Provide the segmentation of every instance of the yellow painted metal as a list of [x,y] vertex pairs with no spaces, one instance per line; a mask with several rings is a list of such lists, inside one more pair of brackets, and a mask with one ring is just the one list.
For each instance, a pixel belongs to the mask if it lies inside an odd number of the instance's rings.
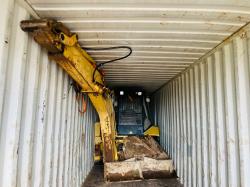
[[102,143],[101,134],[101,126],[99,122],[98,121],[95,125],[95,145],[98,145]]
[[144,132],[145,137],[146,135],[153,136],[159,136],[160,134],[159,129],[160,128],[156,126],[152,126]]
[[66,34],[62,33],[60,35],[60,39],[63,44],[69,46],[75,46],[73,45],[77,44],[77,36],[78,35],[74,34],[71,36],[67,36]]
[[44,47],[50,52],[49,58],[59,64],[77,83],[81,86],[83,91],[87,93],[99,116],[100,122],[101,132],[101,136],[103,143],[103,156],[104,162],[111,162],[117,160],[117,152],[115,144],[115,116],[110,91],[104,86],[102,74],[98,71],[95,72],[95,81],[92,79],[96,64],[92,58],[82,49],[77,40],[76,34],[72,34],[62,23],[51,20],[29,20],[21,22],[21,28],[27,32],[31,32],[37,42]]
[[96,150],[95,150],[94,161],[96,162],[101,160],[101,154],[103,151],[103,147],[101,133],[101,125],[99,122],[95,123],[95,149],[98,149]]
[[102,142],[101,136],[96,136],[95,139],[95,145],[100,145]]
[[[89,60],[91,57],[85,52],[84,54],[82,49],[78,43],[75,43],[73,46],[67,45],[68,43],[72,44],[73,42],[70,41],[70,38],[67,38],[67,42],[61,41],[65,45],[64,48],[63,55],[72,65],[77,72],[79,72],[75,74],[80,74],[85,84],[79,85],[87,91],[93,91],[97,93],[88,93],[88,95],[97,112],[98,112],[101,126],[102,138],[104,146],[103,152],[104,160],[110,162],[116,160],[117,154],[115,143],[115,119],[113,106],[111,96],[108,92],[104,93],[104,89],[98,83],[98,85],[93,82],[92,77],[95,68]],[[103,84],[103,78],[97,70],[96,72],[95,80],[101,84]],[[75,80],[79,83],[80,83],[80,80]],[[74,41],[75,37],[71,39]]]
[[96,162],[101,160],[101,156],[99,155],[95,155],[94,158],[95,163]]
[[101,127],[99,122],[96,122],[95,125],[95,137],[101,137]]

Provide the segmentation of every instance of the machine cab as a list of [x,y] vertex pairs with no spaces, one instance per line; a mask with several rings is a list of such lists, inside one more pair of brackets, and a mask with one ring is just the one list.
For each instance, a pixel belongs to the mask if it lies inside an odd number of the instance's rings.
[[152,124],[149,120],[148,113],[148,105],[145,100],[145,94],[142,90],[138,89],[118,89],[116,92],[115,110],[116,112],[116,126],[118,135],[142,135],[144,134],[144,130]]

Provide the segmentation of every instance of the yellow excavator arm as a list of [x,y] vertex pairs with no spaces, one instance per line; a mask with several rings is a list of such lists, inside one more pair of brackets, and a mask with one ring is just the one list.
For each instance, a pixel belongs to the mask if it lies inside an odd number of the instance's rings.
[[101,127],[101,132],[103,144],[103,156],[104,162],[112,162],[117,160],[117,152],[115,144],[115,121],[114,110],[112,102],[110,90],[104,86],[104,82],[103,75],[97,70],[96,66],[96,62],[89,56],[85,50],[83,50],[78,42],[76,34],[70,32],[62,23],[52,20],[43,19],[41,20],[26,20],[21,22],[21,27],[23,31],[31,33],[33,36],[35,41],[43,47],[45,47],[48,51],[50,59],[58,64],[81,86],[83,92],[85,92],[89,97],[99,116]]

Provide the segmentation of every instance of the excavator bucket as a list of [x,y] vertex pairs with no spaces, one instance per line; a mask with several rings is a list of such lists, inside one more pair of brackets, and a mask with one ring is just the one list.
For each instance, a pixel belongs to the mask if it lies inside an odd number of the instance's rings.
[[104,165],[104,175],[107,181],[116,181],[133,180],[144,179],[163,178],[174,177],[175,173],[173,162],[169,157],[152,137],[148,136],[142,137],[131,136],[124,138],[123,149],[119,153],[119,162],[106,162]]
[[174,168],[172,160],[158,160],[150,158],[145,157],[141,160],[133,159],[125,160],[127,161],[115,162],[106,162],[104,166],[104,171],[105,179],[108,181],[119,181],[132,180],[145,179],[164,178],[173,177],[174,175]]

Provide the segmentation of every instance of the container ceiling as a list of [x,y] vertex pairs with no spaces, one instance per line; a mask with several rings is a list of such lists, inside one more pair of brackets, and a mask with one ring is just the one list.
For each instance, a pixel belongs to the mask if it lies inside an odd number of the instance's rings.
[[[105,3],[100,0],[52,0],[31,0],[27,1],[41,18],[53,18],[62,22],[74,32],[78,34],[80,43],[85,47],[94,47],[94,48],[124,45],[130,46],[133,50],[133,54],[126,59],[111,64],[105,65],[104,69],[106,82],[110,86],[142,86],[147,92],[152,92],[181,72],[233,33],[250,21],[250,1],[246,0],[188,0],[176,1],[168,0],[156,1],[130,0],[124,1],[112,0]],[[123,50],[97,51],[87,51],[97,62],[101,62],[118,57],[123,56],[127,52]]]

